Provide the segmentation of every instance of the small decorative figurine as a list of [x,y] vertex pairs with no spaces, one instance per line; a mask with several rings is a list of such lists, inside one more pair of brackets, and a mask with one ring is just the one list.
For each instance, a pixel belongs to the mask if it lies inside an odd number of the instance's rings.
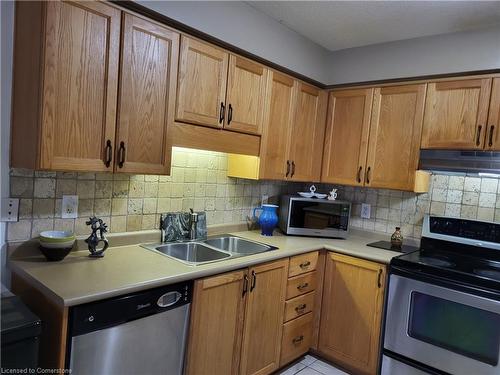
[[[91,226],[92,231],[91,235],[84,241],[88,244],[88,248],[91,254],[88,256],[99,258],[104,256],[104,251],[108,248],[109,244],[104,234],[107,232],[107,226],[102,220],[94,216],[90,217],[86,224]],[[96,248],[101,240],[104,244],[103,248],[99,250]],[[97,233],[99,230],[99,236]]]
[[337,189],[332,189],[329,193],[329,194],[327,199],[330,200],[336,200],[338,194],[337,193]]
[[391,243],[392,247],[400,249],[402,245],[403,241],[403,236],[401,232],[400,227],[396,227],[394,232],[391,237]]

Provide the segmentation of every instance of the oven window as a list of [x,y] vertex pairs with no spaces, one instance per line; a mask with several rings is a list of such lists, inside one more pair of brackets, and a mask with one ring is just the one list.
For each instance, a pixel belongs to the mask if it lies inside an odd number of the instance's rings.
[[498,364],[500,337],[500,315],[491,312],[417,292],[412,292],[408,334],[414,338],[494,366]]
[[311,201],[291,200],[290,227],[294,228],[315,229],[330,229],[347,230],[349,215],[349,205],[341,203],[324,203],[320,201]]

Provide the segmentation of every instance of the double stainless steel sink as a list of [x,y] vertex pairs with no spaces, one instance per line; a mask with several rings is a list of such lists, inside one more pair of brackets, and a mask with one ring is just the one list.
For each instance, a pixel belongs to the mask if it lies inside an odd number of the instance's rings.
[[161,244],[143,244],[142,246],[147,249],[152,250],[173,258],[189,265],[197,265],[224,260],[231,258],[245,256],[260,253],[277,249],[276,247],[245,239],[230,235],[223,235],[203,240],[197,241],[165,243]]

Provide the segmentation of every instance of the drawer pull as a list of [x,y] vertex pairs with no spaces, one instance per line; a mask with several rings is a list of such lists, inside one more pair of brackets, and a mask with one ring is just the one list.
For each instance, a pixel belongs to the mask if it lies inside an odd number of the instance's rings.
[[305,304],[300,304],[302,305],[298,305],[295,309],[298,314],[304,313],[303,312],[307,305]]
[[310,284],[306,282],[306,283],[299,284],[297,287],[298,290],[302,290],[308,287],[309,285]]
[[292,341],[293,344],[298,344],[302,342],[304,338],[304,336],[302,335],[299,336],[294,338]]
[[310,266],[311,264],[311,262],[309,261],[307,261],[302,263],[298,266],[302,269],[304,269]]

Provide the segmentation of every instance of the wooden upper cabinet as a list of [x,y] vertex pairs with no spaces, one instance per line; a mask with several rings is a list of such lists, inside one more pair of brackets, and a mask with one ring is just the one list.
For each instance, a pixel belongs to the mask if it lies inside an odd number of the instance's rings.
[[486,137],[485,148],[489,150],[500,150],[500,134],[499,136],[500,128],[500,78],[494,78],[492,82],[492,88],[491,95],[488,118]]
[[384,295],[385,275],[386,271],[384,265],[347,256],[333,253],[329,253],[326,258],[323,297],[319,335],[319,351],[329,359],[341,364],[355,373],[376,375],[380,350],[380,334]]
[[344,90],[330,93],[329,98],[322,173],[321,180],[323,182],[351,185],[363,185],[369,133],[373,93],[374,88],[362,89]]
[[130,173],[161,174],[169,174],[171,150],[167,141],[167,131],[174,118],[175,95],[177,66],[179,47],[179,34],[159,25],[129,14],[125,14],[123,20],[123,33],[120,91],[116,149],[116,164],[115,171]]
[[266,105],[265,117],[261,140],[260,159],[260,178],[267,179],[284,180],[287,176],[286,171],[288,152],[288,145],[290,134],[290,129],[293,121],[295,104],[295,88],[297,84],[291,77],[275,72],[270,72],[270,76],[268,80],[268,102]]
[[291,161],[291,179],[297,181],[320,181],[326,114],[327,100],[327,96],[326,92],[299,81],[296,96],[296,103],[294,117],[290,138],[289,157]]
[[[279,367],[284,311],[286,287],[288,274],[288,258],[281,260],[253,267],[249,271],[250,283],[245,318],[240,371],[240,375],[255,374],[269,374],[278,369]],[[217,373],[204,370],[204,374]]]
[[487,124],[488,108],[491,85],[491,78],[483,79],[469,79],[428,83],[425,111],[425,115],[422,136],[421,148],[456,149],[483,149]]
[[266,95],[266,87],[269,70],[262,65],[241,57],[231,55],[229,63],[228,83],[226,101],[227,106],[224,127],[227,129],[253,134],[261,134],[264,115],[264,107]]
[[186,365],[186,374],[190,375],[207,374],[237,374],[239,370],[241,341],[246,298],[243,292],[245,280],[246,270],[232,272],[195,281],[188,346]]
[[182,35],[181,42],[179,64],[176,116],[177,121],[220,128],[223,126],[224,112],[229,55],[226,51]]
[[[12,165],[41,169],[103,171],[112,170],[112,163],[105,164],[110,151],[105,145],[114,143],[115,132],[121,11],[102,2],[58,2],[16,4],[16,40],[12,134]],[[43,78],[35,74],[34,62],[40,64]],[[36,56],[39,51],[44,55]],[[29,76],[33,81],[27,82]],[[39,129],[34,128],[38,123]],[[43,47],[39,44],[43,40]]]
[[406,190],[414,190],[415,172],[418,166],[420,144],[426,84],[417,85],[410,85],[375,88],[373,101],[365,179],[365,186]]

